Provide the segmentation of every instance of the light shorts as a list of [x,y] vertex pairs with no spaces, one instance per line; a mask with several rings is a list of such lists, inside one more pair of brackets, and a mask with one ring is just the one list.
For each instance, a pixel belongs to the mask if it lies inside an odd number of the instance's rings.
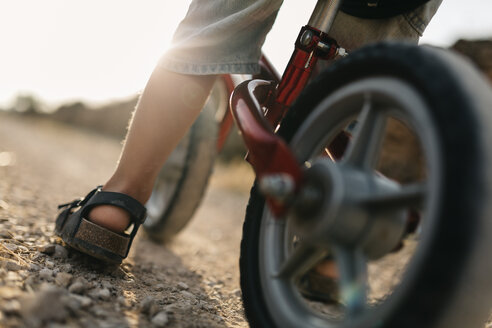
[[[193,0],[185,17],[178,27],[174,35],[172,46],[160,60],[158,65],[168,70],[178,73],[196,75],[231,74],[258,74],[260,69],[258,62],[261,55],[261,49],[267,34],[271,29],[283,0]],[[357,48],[367,43],[382,40],[404,40],[416,43],[443,0],[432,0],[411,12],[387,19],[362,19],[339,12],[329,35],[335,39],[341,46],[349,50]]]

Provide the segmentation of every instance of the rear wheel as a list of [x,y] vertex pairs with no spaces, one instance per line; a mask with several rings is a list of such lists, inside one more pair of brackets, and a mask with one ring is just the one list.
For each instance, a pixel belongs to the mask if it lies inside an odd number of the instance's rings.
[[216,156],[218,125],[228,108],[228,97],[226,84],[219,78],[214,86],[210,96],[201,113],[187,134],[180,142],[168,159],[159,174],[151,196],[146,205],[148,216],[144,224],[147,234],[154,240],[160,242],[167,242],[184,228],[191,219],[195,211],[203,198]]
[[[244,225],[240,264],[243,299],[247,317],[252,326],[277,327],[480,327],[486,319],[492,300],[491,278],[492,266],[488,253],[492,244],[492,209],[490,205],[492,168],[491,156],[492,94],[486,82],[462,59],[441,50],[397,44],[380,44],[365,48],[336,63],[316,79],[299,98],[283,122],[279,132],[288,142],[300,162],[304,164],[308,188],[318,196],[300,196],[293,211],[280,220],[273,217],[264,204],[262,196],[253,188]],[[303,277],[329,256],[335,257],[340,277],[337,282],[341,305],[310,301],[299,292],[299,284]],[[337,156],[333,156],[333,145],[340,135],[348,136],[348,146]]]

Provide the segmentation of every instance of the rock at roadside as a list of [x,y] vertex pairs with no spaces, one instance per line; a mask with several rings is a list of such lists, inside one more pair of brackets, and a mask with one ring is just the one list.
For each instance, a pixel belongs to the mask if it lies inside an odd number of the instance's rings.
[[67,249],[60,245],[56,245],[55,248],[53,256],[55,258],[64,259],[68,257],[68,253]]
[[111,293],[108,289],[104,288],[98,288],[91,291],[90,290],[89,296],[90,296],[95,299],[108,300],[111,298]]
[[33,295],[26,296],[21,299],[22,307],[20,311],[21,312],[21,316],[27,327],[40,327],[44,324],[50,322],[64,322],[69,315],[66,306],[68,298],[66,291],[58,287],[51,286],[47,286],[37,293]]
[[178,282],[178,284],[177,285],[179,290],[188,290],[189,288],[189,287],[186,283],[182,282]]
[[169,321],[169,318],[166,312],[164,311],[160,311],[162,312],[159,312],[153,317],[151,321],[153,325],[154,325],[157,327],[165,327]]
[[46,245],[40,246],[37,248],[39,252],[49,255],[51,255],[55,253],[55,249],[56,245],[52,244],[48,244],[50,245]]
[[153,317],[159,310],[157,305],[155,301],[151,296],[148,296],[144,298],[140,304],[140,311],[144,314],[146,314],[150,316],[148,317]]
[[52,281],[53,279],[53,270],[46,268],[44,268],[39,271],[39,277],[47,281]]
[[13,261],[7,260],[4,264],[5,268],[9,271],[18,271],[22,269],[23,267],[17,263]]
[[93,303],[92,299],[86,296],[83,296],[74,294],[70,294],[67,302],[66,305],[71,311],[76,313],[78,311],[82,309],[86,309],[92,305]]
[[68,289],[68,290],[70,293],[79,294],[83,294],[88,287],[88,281],[81,277],[79,277],[72,283]]
[[72,275],[68,273],[63,272],[59,272],[56,276],[55,281],[57,284],[63,287],[67,287],[70,283],[72,279]]

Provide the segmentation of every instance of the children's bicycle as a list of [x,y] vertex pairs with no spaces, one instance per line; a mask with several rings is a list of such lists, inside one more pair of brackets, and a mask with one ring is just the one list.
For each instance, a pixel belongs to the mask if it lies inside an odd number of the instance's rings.
[[[341,1],[319,0],[308,25],[301,29],[294,52],[282,78],[278,77],[265,57],[261,59],[262,73],[254,79],[237,85],[231,97],[231,110],[248,149],[247,159],[256,172],[256,182],[252,189],[243,229],[240,264],[242,294],[247,318],[252,326],[273,327],[480,327],[486,319],[492,304],[492,262],[489,255],[492,245],[492,91],[482,76],[463,58],[444,50],[397,43],[380,43],[365,47],[339,59],[311,80],[311,73],[318,61],[338,58],[345,53],[328,34]],[[156,239],[168,240],[186,224],[202,196],[211,168],[219,134],[219,147],[232,122],[224,98],[233,88],[232,78],[225,76],[220,80],[200,118],[164,168],[148,206],[149,217],[145,225],[149,234]],[[330,261],[336,264],[339,277],[322,279],[319,284],[312,279],[318,267]],[[331,286],[327,292],[323,282]]]

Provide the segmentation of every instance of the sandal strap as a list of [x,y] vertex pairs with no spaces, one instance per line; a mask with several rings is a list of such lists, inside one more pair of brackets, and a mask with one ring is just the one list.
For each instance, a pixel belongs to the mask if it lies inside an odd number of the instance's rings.
[[81,202],[85,205],[82,213],[81,213],[84,218],[92,208],[99,205],[110,205],[118,207],[123,209],[130,214],[130,218],[132,222],[138,225],[142,224],[146,218],[146,208],[138,201],[132,197],[122,193],[102,191],[102,187],[98,187],[93,194],[92,192]]

